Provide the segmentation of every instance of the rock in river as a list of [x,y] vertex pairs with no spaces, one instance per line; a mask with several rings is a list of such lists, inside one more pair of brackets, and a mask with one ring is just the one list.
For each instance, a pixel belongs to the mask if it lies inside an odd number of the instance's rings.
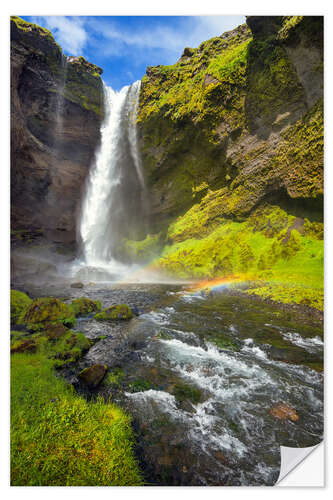
[[96,388],[100,383],[104,377],[105,374],[107,370],[107,365],[95,364],[82,370],[78,375],[81,381],[91,388]]
[[133,318],[133,314],[129,306],[125,304],[121,304],[119,305],[114,305],[107,308],[102,311],[94,316],[94,319],[103,321],[104,320],[125,320]]
[[299,418],[295,410],[288,405],[284,403],[279,403],[270,410],[270,414],[275,417],[282,420],[286,420],[287,419],[296,422]]

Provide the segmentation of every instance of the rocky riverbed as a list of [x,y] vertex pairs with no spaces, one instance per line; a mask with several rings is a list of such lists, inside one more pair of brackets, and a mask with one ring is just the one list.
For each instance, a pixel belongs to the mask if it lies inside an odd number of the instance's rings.
[[[128,304],[135,315],[128,321],[96,321],[92,314],[79,318],[74,331],[79,331],[95,342],[82,359],[63,368],[58,372],[81,393],[90,399],[101,395],[108,401],[116,402],[132,415],[137,441],[137,453],[146,481],[150,484],[175,485],[273,485],[278,478],[280,465],[280,445],[299,447],[311,446],[321,441],[323,429],[323,387],[322,366],[323,358],[322,325],[320,319],[312,318],[310,323],[301,309],[287,311],[276,306],[229,292],[210,294],[190,291],[189,284],[85,284],[81,289],[69,282],[42,288],[31,284],[24,287],[31,297],[55,296],[69,303],[75,298],[84,297],[101,301],[103,308],[122,303]],[[105,366],[107,370],[102,382],[94,389],[78,377],[82,370],[95,365]]]

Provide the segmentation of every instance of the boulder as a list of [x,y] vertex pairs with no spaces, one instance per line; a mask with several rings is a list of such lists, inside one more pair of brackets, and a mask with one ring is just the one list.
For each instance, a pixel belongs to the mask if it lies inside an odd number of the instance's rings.
[[90,388],[96,388],[100,383],[104,377],[107,370],[107,365],[96,364],[82,370],[79,374],[78,376],[81,381]]
[[281,420],[290,420],[294,422],[298,421],[299,417],[296,412],[297,411],[285,403],[280,403],[271,408],[270,413],[272,416]]
[[70,306],[60,301],[59,299],[51,297],[52,298],[38,298],[33,301],[20,321],[27,325],[28,330],[36,331],[48,328],[52,325],[57,325],[74,326],[76,322],[73,312]]
[[11,322],[14,323],[18,322],[20,318],[24,313],[30,305],[32,303],[32,299],[27,295],[23,292],[15,290],[11,290],[10,299],[10,308]]
[[94,319],[102,321],[115,320],[127,320],[132,318],[133,314],[129,306],[125,304],[121,304],[119,305],[114,305],[107,308],[102,311],[94,316]]
[[72,302],[71,306],[74,313],[75,317],[86,315],[90,313],[100,311],[101,309],[101,302],[99,301],[94,301],[90,299],[85,297],[80,297],[82,298],[74,299]]
[[76,283],[72,283],[71,286],[70,284],[71,288],[80,288],[78,289],[84,288],[84,287],[83,283],[79,282],[74,282]]
[[68,331],[68,329],[62,324],[50,324],[45,327],[46,332],[46,336],[51,340],[57,340],[62,337],[65,336]]

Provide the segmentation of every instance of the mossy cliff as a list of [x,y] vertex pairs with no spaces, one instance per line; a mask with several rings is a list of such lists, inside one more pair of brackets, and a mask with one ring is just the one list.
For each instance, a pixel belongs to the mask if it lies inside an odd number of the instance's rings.
[[103,87],[100,75],[102,70],[81,57],[66,57],[48,30],[14,16],[11,20],[11,170],[12,174],[11,201],[11,218],[13,230],[38,231],[45,234],[52,240],[70,242],[75,241],[77,211],[81,197],[81,190],[100,138],[100,124],[103,117]]
[[[323,52],[322,43],[323,17],[279,16],[247,17],[247,24],[203,43],[196,49],[186,48],[178,62],[171,66],[149,67],[142,81],[138,123],[143,162],[148,186],[152,194],[152,224],[149,237],[144,243],[125,242],[131,252],[148,242],[163,241],[164,247],[161,258],[154,265],[181,277],[195,277],[202,278],[249,273],[251,279],[273,280],[277,289],[283,283],[293,287],[286,300],[307,303],[321,307],[313,291],[322,289],[323,149]],[[305,283],[309,292],[299,293]]]

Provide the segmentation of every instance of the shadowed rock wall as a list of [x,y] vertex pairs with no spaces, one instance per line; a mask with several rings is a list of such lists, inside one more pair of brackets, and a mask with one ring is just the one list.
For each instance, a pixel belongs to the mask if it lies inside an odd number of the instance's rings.
[[84,183],[100,139],[100,127],[103,116],[103,87],[100,75],[103,71],[96,66],[87,62],[83,57],[75,58],[66,58],[48,30],[26,22],[14,16],[11,20],[11,217],[12,231],[23,230],[39,231],[51,240],[69,243],[75,241],[77,220]]

